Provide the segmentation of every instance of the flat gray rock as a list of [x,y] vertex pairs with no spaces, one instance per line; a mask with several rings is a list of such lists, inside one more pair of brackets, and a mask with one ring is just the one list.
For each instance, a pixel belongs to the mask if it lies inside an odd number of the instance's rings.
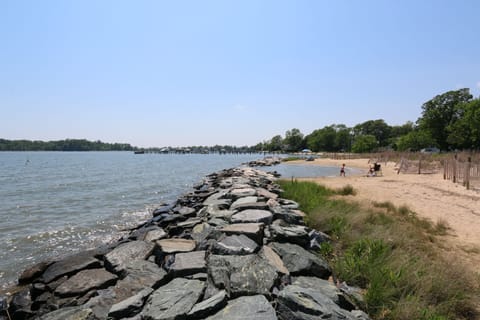
[[263,258],[271,265],[280,273],[282,274],[289,275],[289,271],[285,266],[283,262],[276,252],[269,247],[267,246],[263,246],[259,253],[259,256]]
[[182,207],[180,208],[175,210],[179,215],[190,217],[195,216],[196,210],[194,208],[188,207]]
[[118,303],[113,305],[110,309],[108,313],[108,318],[115,319],[121,319],[134,316],[141,311],[144,303],[147,298],[154,290],[150,288],[145,288],[137,294]]
[[205,286],[204,282],[196,280],[189,280],[181,278],[174,279],[166,285],[161,287],[153,293],[149,297],[142,313],[142,319],[147,320],[167,320],[180,318],[188,313],[197,302],[203,292]]
[[212,255],[209,257],[208,270],[209,276],[215,286],[219,289],[226,289],[230,296],[263,294],[269,296],[270,291],[278,277],[277,270],[265,260],[256,255],[236,256],[230,256]]
[[238,206],[248,203],[255,203],[258,201],[258,197],[254,196],[246,196],[248,197],[243,197],[238,199],[234,202],[231,204],[230,209],[234,209]]
[[307,247],[310,243],[309,230],[304,226],[297,225],[279,224],[274,223],[280,220],[276,220],[270,227],[270,232],[273,240],[277,242],[285,242],[294,243],[299,245],[303,247]]
[[106,266],[110,269],[116,272],[120,272],[125,269],[125,265],[129,263],[133,260],[146,260],[151,254],[154,248],[154,244],[150,242],[140,241],[132,241],[123,244],[117,247],[112,251],[105,256]]
[[230,219],[234,212],[230,210],[226,209],[222,209],[217,205],[210,205],[206,207],[205,212],[210,218]]
[[209,224],[216,227],[223,227],[229,224],[226,220],[219,218],[213,218],[209,220],[208,219],[208,224]]
[[281,258],[285,266],[289,271],[291,275],[312,275],[326,280],[331,275],[331,271],[326,261],[297,245],[288,243],[277,243],[276,242],[268,244]]
[[81,295],[93,289],[97,289],[104,288],[115,283],[117,276],[109,272],[104,269],[88,269],[79,272],[64,282],[55,290],[55,294],[61,297],[64,297]]
[[121,280],[117,281],[115,285],[106,289],[97,291],[98,295],[92,298],[86,305],[93,310],[98,319],[105,319],[109,311],[112,306],[137,294],[143,290],[150,288],[157,288],[168,280],[167,272],[156,264],[145,260],[133,260],[127,264],[124,271],[125,277]]
[[18,282],[21,284],[26,283],[41,275],[52,263],[52,261],[42,261],[24,270],[20,276],[19,275]]
[[234,235],[228,236],[221,240],[217,242],[213,245],[213,251],[215,254],[230,255],[244,255],[251,254],[257,251],[259,247],[257,243],[243,234],[239,235]]
[[277,194],[267,190],[263,188],[257,188],[257,194],[259,197],[263,197],[267,199],[271,199],[275,200],[279,197],[278,196]]
[[249,202],[247,203],[238,204],[235,206],[232,205],[230,208],[233,210],[240,211],[249,210],[247,209],[258,210],[269,210],[269,206],[264,202]]
[[191,236],[196,242],[196,243],[200,244],[207,239],[207,238],[213,229],[212,226],[207,223],[200,223],[195,226],[192,230]]
[[239,198],[251,196],[255,196],[257,194],[256,190],[250,187],[247,187],[243,188],[237,188],[230,190],[230,191],[227,195],[227,197]]
[[331,300],[338,305],[340,303],[339,299],[339,295],[341,294],[340,290],[332,283],[326,280],[321,279],[316,277],[307,277],[299,276],[301,277],[296,277],[292,279],[292,284],[304,288],[309,288],[314,289],[320,292]]
[[231,219],[232,224],[233,223],[261,223],[269,224],[272,222],[273,216],[271,212],[266,210],[247,209],[238,213],[233,215]]
[[157,228],[159,229],[156,229],[148,231],[146,235],[144,240],[147,242],[152,242],[168,237],[168,234],[161,228]]
[[173,238],[169,239],[164,239],[156,241],[157,244],[160,248],[162,252],[167,253],[189,252],[194,250],[196,247],[196,242],[197,241],[193,240],[178,238]]
[[69,275],[81,270],[88,268],[96,268],[101,267],[100,261],[94,257],[92,253],[86,252],[83,252],[69,256],[62,260],[54,263],[49,266],[45,271],[42,276],[43,282],[48,283],[64,275]]
[[284,199],[280,199],[280,201],[279,201],[282,207],[282,208],[296,210],[300,207],[298,203],[292,200]]
[[252,296],[245,296],[229,301],[226,307],[214,315],[205,319],[209,320],[226,320],[224,319],[233,320],[277,320],[277,316],[273,307],[263,295],[256,295]]
[[257,242],[257,243],[261,243],[263,239],[263,235],[264,223],[239,223],[237,224],[231,224],[224,227],[219,230],[228,235],[238,235],[242,234]]
[[170,266],[170,270],[174,273],[175,276],[183,276],[206,272],[206,261],[205,259],[206,255],[206,251],[192,251],[194,252],[182,253],[177,253],[175,256],[175,262]]
[[178,222],[176,225],[177,227],[182,228],[192,228],[196,225],[202,222],[202,219],[200,218],[190,218],[187,220],[182,222]]
[[39,318],[41,320],[95,320],[97,319],[91,309],[81,306],[79,307],[67,307],[48,313],[44,315]]
[[216,312],[226,306],[227,302],[227,294],[225,290],[222,290],[208,299],[201,302],[195,305],[189,313],[187,314],[189,318],[193,318],[197,319],[199,318],[203,318],[212,314]]
[[214,205],[218,206],[221,209],[228,209],[232,202],[230,199],[225,199],[221,198],[224,197],[226,193],[221,192],[217,192],[207,198],[203,203],[204,206]]
[[352,320],[357,319],[350,312],[341,308],[326,296],[316,289],[300,287],[296,285],[288,285],[278,294],[278,301],[277,314],[279,319],[284,320],[315,320],[319,319],[346,320]]
[[125,265],[124,273],[125,275],[125,279],[131,279],[139,285],[143,287],[150,287],[155,288],[163,282],[167,276],[167,272],[156,264],[152,262],[145,260],[133,260]]

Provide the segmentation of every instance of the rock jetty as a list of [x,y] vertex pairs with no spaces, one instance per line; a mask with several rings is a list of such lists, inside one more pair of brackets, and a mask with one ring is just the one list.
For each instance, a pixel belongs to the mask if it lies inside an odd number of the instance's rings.
[[111,319],[150,320],[185,319],[260,319],[264,320],[327,319],[369,319],[368,315],[357,309],[358,293],[349,286],[337,287],[331,280],[331,269],[325,260],[315,253],[322,241],[328,241],[328,236],[304,226],[303,215],[295,202],[280,198],[281,192],[272,174],[250,168],[233,168],[209,175],[190,192],[177,200],[174,204],[162,206],[153,211],[153,217],[130,232],[118,242],[72,255],[59,260],[39,263],[24,271],[19,279],[19,290],[7,301],[5,297],[0,297],[0,319],[81,320]]

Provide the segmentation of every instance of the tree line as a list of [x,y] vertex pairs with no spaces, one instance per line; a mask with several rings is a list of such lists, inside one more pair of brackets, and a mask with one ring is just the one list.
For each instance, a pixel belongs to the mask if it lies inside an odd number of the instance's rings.
[[0,151],[131,151],[137,149],[129,144],[123,143],[106,143],[99,141],[89,141],[85,139],[68,139],[56,141],[45,141],[17,140],[12,140],[0,139]]
[[[194,146],[187,148],[191,152],[207,153],[212,152],[257,152],[261,151],[278,152],[296,152],[306,149],[316,152],[351,152],[360,153],[387,150],[410,151],[417,151],[427,147],[436,147],[443,151],[460,150],[480,150],[480,97],[474,98],[467,87],[459,90],[449,91],[436,96],[422,105],[422,113],[415,123],[410,121],[402,125],[389,126],[383,119],[369,120],[351,127],[341,124],[332,124],[316,130],[305,136],[297,127],[285,132],[285,136],[277,135],[270,139],[249,147],[221,146],[217,145],[212,147],[202,146]],[[106,143],[99,141],[90,141],[83,139],[70,139],[55,141],[8,140],[0,139],[0,151],[134,151],[140,149],[125,143]],[[145,150],[158,151],[166,148],[149,148]]]
[[416,151],[429,147],[435,147],[443,151],[458,150],[480,150],[480,97],[474,99],[467,87],[459,90],[449,91],[436,96],[422,105],[422,113],[415,123],[410,121],[402,125],[390,126],[383,119],[371,120],[349,127],[343,124],[334,124],[318,129],[307,135],[303,134],[299,129],[295,128],[287,131],[284,137],[277,135],[266,141],[256,144],[255,149],[260,150],[286,152],[296,152],[306,149],[316,152],[322,151],[327,152],[352,152],[359,153],[385,150]]

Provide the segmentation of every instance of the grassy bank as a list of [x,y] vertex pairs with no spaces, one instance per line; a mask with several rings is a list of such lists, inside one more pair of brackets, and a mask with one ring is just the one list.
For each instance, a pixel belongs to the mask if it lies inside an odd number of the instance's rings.
[[365,289],[364,309],[375,319],[414,319],[429,320],[452,319],[480,319],[477,312],[480,276],[469,274],[455,258],[455,253],[443,248],[441,236],[448,232],[448,226],[441,222],[435,224],[420,218],[407,207],[396,207],[390,203],[376,203],[371,207],[365,207],[353,201],[344,199],[342,195],[355,195],[355,190],[348,185],[340,190],[331,190],[311,182],[286,181],[279,181],[284,191],[283,197],[299,202],[303,211],[307,214],[307,224],[311,227],[325,232],[333,238],[333,242],[322,246],[321,253],[330,261],[337,279]]

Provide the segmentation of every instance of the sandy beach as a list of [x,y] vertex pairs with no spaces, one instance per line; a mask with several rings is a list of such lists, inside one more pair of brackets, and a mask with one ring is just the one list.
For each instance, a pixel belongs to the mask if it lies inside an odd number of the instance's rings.
[[382,202],[389,201],[397,206],[405,205],[417,213],[419,217],[427,218],[435,223],[438,221],[446,223],[449,227],[448,235],[442,237],[441,247],[448,253],[459,255],[474,272],[480,272],[480,192],[468,190],[463,186],[443,179],[443,173],[427,174],[397,174],[394,162],[382,163],[383,176],[375,177],[366,177],[370,164],[368,159],[342,160],[320,159],[310,162],[300,161],[288,162],[293,165],[298,164],[307,165],[336,166],[340,169],[344,162],[347,168],[346,177],[328,177],[310,178],[304,180],[311,180],[332,188],[339,188],[348,184],[352,185],[357,192],[356,196],[349,196],[352,200],[359,201],[368,206],[375,202]]

